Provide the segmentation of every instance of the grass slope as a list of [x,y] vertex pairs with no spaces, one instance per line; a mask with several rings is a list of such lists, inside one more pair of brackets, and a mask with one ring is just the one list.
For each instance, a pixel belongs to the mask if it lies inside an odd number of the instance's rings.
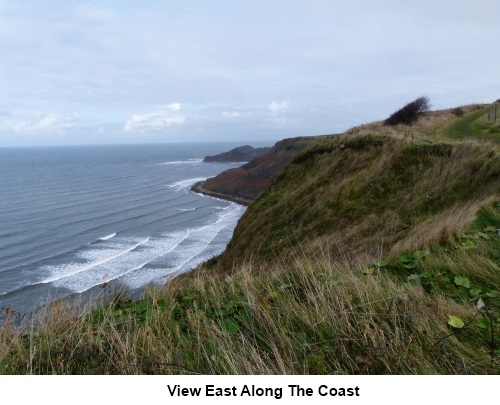
[[500,309],[499,284],[500,247],[499,150],[498,139],[481,125],[487,108],[472,106],[453,110],[432,113],[413,126],[390,128],[378,123],[354,128],[341,136],[321,139],[293,160],[266,191],[247,209],[226,252],[193,272],[174,279],[160,291],[149,291],[142,301],[132,302],[121,296],[101,308],[71,309],[62,301],[41,312],[36,325],[26,324],[16,327],[8,322],[0,327],[0,373],[68,374],[105,373],[307,374],[479,374],[499,372]]
[[319,240],[319,245],[334,250],[337,244],[348,245],[353,254],[367,253],[373,256],[392,254],[413,249],[433,241],[445,241],[453,233],[470,224],[479,208],[498,198],[500,160],[498,139],[470,136],[463,140],[457,140],[455,128],[468,127],[482,118],[487,109],[471,107],[469,112],[459,119],[449,111],[437,112],[413,127],[390,128],[379,123],[354,129],[343,135],[321,139],[305,152],[296,157],[272,185],[249,208],[239,223],[232,240],[222,259],[225,265],[250,256],[269,258],[288,247],[306,243],[312,247]]

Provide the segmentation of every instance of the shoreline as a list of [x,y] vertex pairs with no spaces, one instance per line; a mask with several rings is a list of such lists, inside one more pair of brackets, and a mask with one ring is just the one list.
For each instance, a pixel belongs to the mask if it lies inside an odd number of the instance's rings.
[[191,191],[201,194],[237,203],[245,206],[249,206],[252,201],[248,199],[237,197],[232,196],[227,194],[215,192],[208,190],[204,188],[205,181],[202,181],[195,184],[191,187]]

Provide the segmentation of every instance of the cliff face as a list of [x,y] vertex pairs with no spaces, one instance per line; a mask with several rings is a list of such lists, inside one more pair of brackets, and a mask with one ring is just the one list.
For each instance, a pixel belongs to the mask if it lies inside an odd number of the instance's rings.
[[244,146],[238,147],[226,152],[211,156],[207,156],[204,158],[204,162],[248,162],[257,157],[269,151],[272,148],[268,147],[254,148],[248,144]]
[[283,140],[277,143],[265,153],[253,159],[248,163],[238,168],[228,170],[215,177],[199,183],[192,187],[194,191],[238,202],[247,205],[260,195],[269,185],[299,153],[303,151],[320,137],[298,137]]

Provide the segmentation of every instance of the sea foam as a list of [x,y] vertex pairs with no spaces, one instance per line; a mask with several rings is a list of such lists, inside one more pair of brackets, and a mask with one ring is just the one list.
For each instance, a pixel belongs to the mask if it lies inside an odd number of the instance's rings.
[[188,159],[190,160],[173,161],[169,162],[161,163],[158,165],[198,165],[202,163],[203,163],[203,159]]
[[226,244],[212,244],[222,230],[228,229],[232,231],[244,207],[231,203],[228,207],[218,212],[215,221],[206,225],[151,237],[123,249],[123,242],[118,239],[113,243],[108,243],[106,247],[97,245],[79,253],[80,259],[87,260],[87,263],[72,263],[58,266],[54,269],[51,277],[46,278],[43,282],[51,282],[55,288],[64,288],[76,293],[81,293],[95,286],[115,280],[131,289],[140,288],[174,273],[182,272],[194,267],[210,257],[221,252]]
[[117,233],[113,233],[108,235],[107,235],[100,238],[98,240],[104,241],[112,238],[117,235],[115,234]]
[[171,184],[167,185],[167,189],[168,188],[174,189],[176,191],[178,191],[189,190],[191,186],[197,183],[198,182],[203,181],[207,179],[207,177],[197,177],[199,178],[195,178],[178,181]]

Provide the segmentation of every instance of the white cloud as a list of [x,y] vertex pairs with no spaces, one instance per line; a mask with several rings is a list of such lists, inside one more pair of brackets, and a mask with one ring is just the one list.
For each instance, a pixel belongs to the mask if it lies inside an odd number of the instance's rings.
[[243,115],[239,112],[235,111],[224,111],[226,112],[222,112],[222,114],[221,114],[224,119],[234,119],[239,118]]
[[286,101],[281,101],[279,102],[275,101],[271,102],[268,106],[268,109],[271,115],[276,115],[280,114],[285,111],[288,107],[289,105],[289,101],[284,100]]
[[182,108],[181,107],[180,103],[173,103],[166,106],[172,111],[178,111]]
[[10,113],[8,119],[0,121],[0,129],[8,130],[19,133],[25,133],[58,131],[75,126],[78,118],[78,114],[74,114],[64,115],[49,113],[42,114],[38,113]]
[[134,114],[131,118],[127,120],[123,128],[124,132],[135,132],[158,131],[173,126],[182,124],[186,121],[186,117],[182,115],[172,115],[172,112],[178,111],[181,108],[179,103],[168,105],[169,111],[161,111],[161,110],[145,114]]
[[35,124],[33,126],[34,129],[47,129],[52,127],[58,124],[58,120],[59,121],[57,116],[52,114],[50,114],[45,116],[39,121]]
[[269,120],[275,128],[280,128],[282,129],[291,127],[297,125],[298,122],[296,118],[292,118],[288,117],[286,113],[289,107],[290,103],[287,99],[282,101],[272,101],[267,107],[269,114]]

